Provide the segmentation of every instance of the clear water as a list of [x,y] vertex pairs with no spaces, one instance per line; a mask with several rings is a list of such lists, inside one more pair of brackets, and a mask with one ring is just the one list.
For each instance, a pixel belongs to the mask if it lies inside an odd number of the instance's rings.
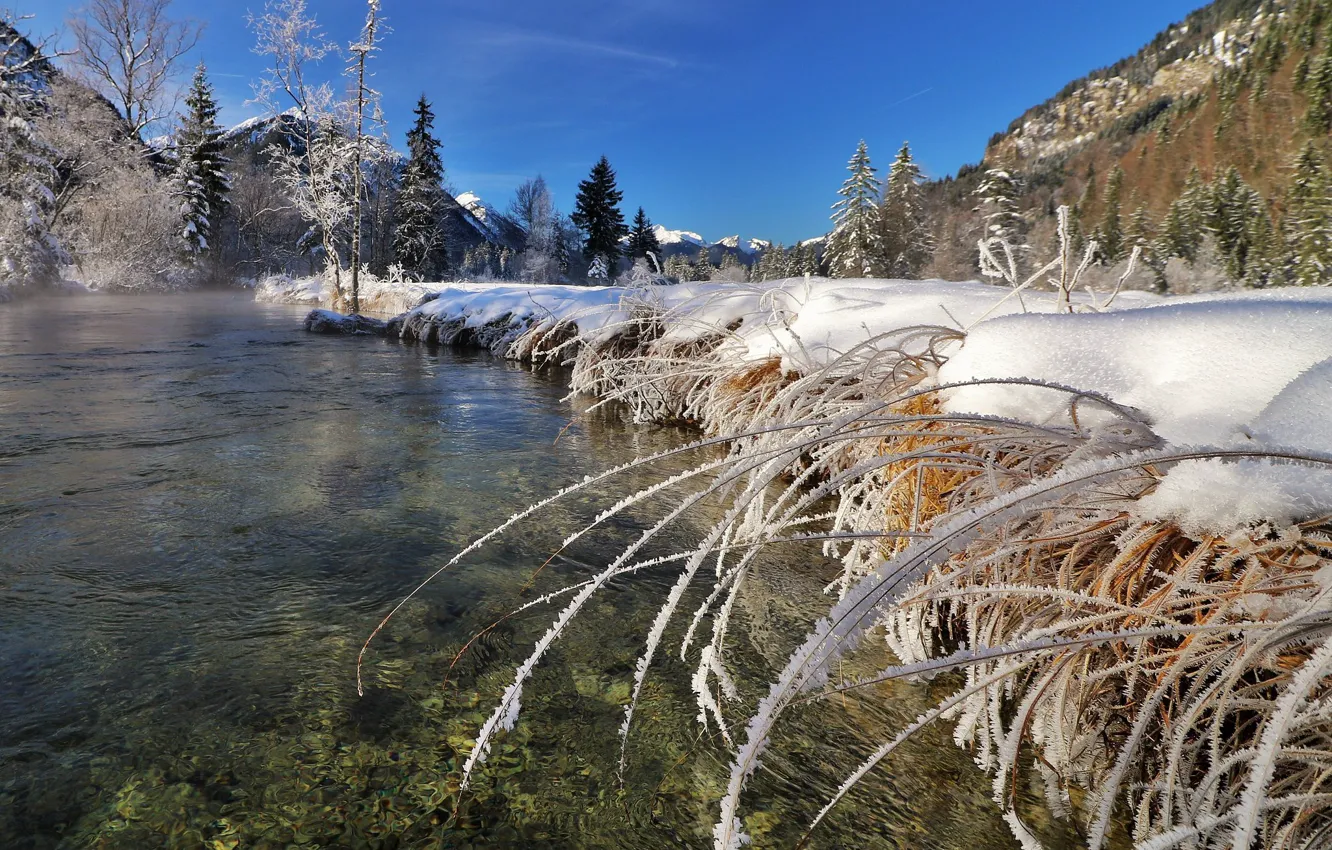
[[[503,620],[523,599],[586,575],[648,519],[630,515],[532,578],[564,533],[603,504],[588,497],[554,509],[439,579],[389,627],[371,651],[366,697],[355,694],[354,655],[384,611],[463,544],[526,504],[583,475],[684,440],[681,432],[628,426],[613,417],[582,418],[572,429],[560,372],[535,373],[491,358],[370,339],[315,338],[299,332],[299,309],[255,305],[239,295],[34,300],[0,307],[0,848],[109,848],[706,847],[725,775],[725,749],[699,734],[685,666],[666,659],[652,678],[633,738],[626,787],[616,783],[617,728],[641,639],[672,574],[641,575],[602,594],[538,671],[517,730],[501,740],[474,791],[457,793],[460,760],[518,661],[549,623],[552,611]],[[813,839],[813,847],[1014,847],[968,757],[937,731],[902,752]],[[833,787],[877,739],[917,715],[931,693],[903,688],[830,704],[793,719],[745,803],[760,846],[791,846]],[[828,569],[803,552],[765,564],[737,627],[736,657],[758,689],[803,633]],[[456,661],[468,639],[493,625]]]

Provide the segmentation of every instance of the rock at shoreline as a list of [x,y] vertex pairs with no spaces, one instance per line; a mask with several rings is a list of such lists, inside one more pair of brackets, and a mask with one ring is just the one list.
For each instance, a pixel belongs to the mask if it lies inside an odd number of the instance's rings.
[[312,333],[334,335],[363,335],[386,336],[387,322],[359,315],[345,316],[331,311],[318,309],[310,312],[304,320],[304,329]]

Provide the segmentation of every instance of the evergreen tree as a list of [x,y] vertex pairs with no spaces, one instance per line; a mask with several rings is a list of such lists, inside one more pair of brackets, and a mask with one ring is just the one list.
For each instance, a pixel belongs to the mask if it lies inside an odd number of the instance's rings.
[[1236,168],[1232,167],[1213,187],[1211,208],[1205,222],[1206,229],[1214,239],[1227,276],[1234,282],[1246,281],[1256,285],[1263,285],[1279,262],[1276,253],[1275,233],[1266,204],[1259,193],[1245,182]]
[[1135,247],[1148,247],[1153,240],[1154,232],[1154,227],[1147,209],[1142,204],[1134,204],[1135,208],[1129,219],[1124,235],[1126,248],[1130,250]]
[[866,143],[862,140],[848,165],[851,175],[844,183],[839,193],[842,199],[834,207],[834,228],[829,240],[828,261],[831,276],[839,278],[873,277],[882,273],[885,266],[882,239],[882,229],[878,199],[879,192],[876,170],[871,164]]
[[398,198],[397,224],[394,243],[395,260],[409,276],[418,279],[441,279],[447,272],[447,252],[441,219],[447,197],[443,188],[444,170],[440,154],[441,143],[434,135],[434,115],[429,101],[422,94],[414,111],[415,121],[407,136],[408,157]]
[[1161,230],[1157,252],[1165,258],[1178,257],[1192,265],[1197,261],[1204,237],[1204,222],[1209,204],[1207,187],[1198,168],[1194,166],[1188,175],[1182,195],[1171,204]]
[[1307,72],[1300,86],[1307,97],[1307,108],[1305,116],[1305,124],[1309,131],[1316,135],[1327,134],[1332,128],[1332,27],[1323,34],[1322,54],[1309,62]]
[[1155,227],[1145,206],[1136,205],[1133,213],[1130,217],[1125,236],[1128,249],[1141,248],[1141,262],[1153,272],[1158,290],[1164,293],[1168,285],[1165,273],[1167,256],[1162,254],[1159,249],[1159,241],[1156,237]]
[[1332,282],[1332,184],[1325,161],[1311,141],[1302,150],[1296,158],[1284,224],[1286,240],[1292,259],[1294,280],[1301,285],[1316,285]]
[[627,249],[629,258],[633,260],[640,258],[646,258],[650,254],[652,258],[651,262],[655,270],[660,271],[661,259],[661,248],[652,223],[646,216],[641,206],[635,215]]
[[1103,202],[1104,208],[1102,219],[1096,230],[1094,238],[1098,244],[1097,261],[1103,265],[1112,265],[1120,260],[1124,254],[1124,238],[1121,221],[1121,198],[1122,188],[1125,172],[1117,165],[1108,178]]
[[699,254],[693,266],[693,271],[692,280],[699,281],[707,281],[711,280],[714,269],[710,261],[710,252],[708,246],[700,246]]
[[816,249],[814,245],[809,244],[801,247],[801,251],[799,271],[800,275],[817,276],[819,273],[819,263]]
[[985,238],[990,239],[1001,239],[1017,250],[1025,247],[1027,222],[1018,209],[1020,190],[1016,180],[1006,169],[989,169],[976,191],[985,225]]
[[924,211],[920,169],[912,158],[908,142],[904,143],[890,169],[880,213],[883,231],[883,245],[887,277],[903,279],[916,279],[932,257],[934,246]]
[[219,223],[229,204],[228,195],[231,189],[231,177],[226,168],[230,161],[224,156],[223,132],[217,121],[218,108],[204,63],[199,63],[186,101],[187,109],[177,141],[178,159],[174,179],[174,192],[181,200],[181,233],[187,255],[194,258],[208,254],[214,243]]
[[583,251],[585,257],[590,263],[599,257],[603,259],[607,277],[621,255],[621,241],[629,232],[618,206],[623,197],[616,185],[616,175],[606,157],[602,156],[592,169],[588,179],[580,182],[572,220],[585,236]]
[[606,285],[609,281],[610,273],[608,261],[605,256],[598,254],[592,258],[588,272],[588,279],[595,285]]
[[667,261],[665,268],[665,274],[670,277],[682,282],[692,279],[693,267],[691,263],[682,255],[672,255]]

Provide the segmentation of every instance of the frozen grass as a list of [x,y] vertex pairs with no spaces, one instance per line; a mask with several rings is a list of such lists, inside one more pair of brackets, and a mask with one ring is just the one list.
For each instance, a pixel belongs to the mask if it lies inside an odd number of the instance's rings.
[[[742,797],[788,709],[894,679],[961,671],[958,690],[869,755],[810,828],[912,734],[943,722],[994,778],[994,797],[1024,847],[1041,846],[1014,806],[1019,776],[1040,775],[1052,811],[1080,822],[1091,848],[1103,847],[1112,818],[1126,811],[1139,848],[1332,847],[1332,441],[1327,436],[1332,360],[1332,313],[1322,292],[1158,306],[1078,296],[1068,253],[1051,268],[1054,294],[1014,280],[1013,297],[972,284],[788,281],[768,287],[698,287],[685,291],[528,292],[526,303],[512,288],[442,296],[406,317],[407,335],[443,343],[463,337],[515,358],[572,364],[572,390],[626,405],[638,421],[694,423],[707,435],[694,444],[585,481],[519,514],[458,557],[533,518],[555,499],[605,492],[620,473],[697,453],[698,464],[618,501],[565,537],[566,547],[626,509],[670,495],[658,521],[591,579],[540,601],[565,604],[484,725],[463,773],[470,780],[496,736],[515,724],[528,676],[600,588],[648,566],[679,571],[643,646],[622,732],[627,743],[642,688],[663,651],[693,662],[700,721],[721,731],[734,759],[715,834],[718,849],[745,843]],[[765,549],[814,539],[841,567],[829,610],[755,705],[744,702],[727,661],[727,632],[751,567]],[[867,639],[885,640],[899,663],[863,680],[840,682],[837,665]],[[692,550],[661,556],[650,548],[668,527],[707,504],[715,518]],[[667,646],[668,624],[679,621],[682,641]]]

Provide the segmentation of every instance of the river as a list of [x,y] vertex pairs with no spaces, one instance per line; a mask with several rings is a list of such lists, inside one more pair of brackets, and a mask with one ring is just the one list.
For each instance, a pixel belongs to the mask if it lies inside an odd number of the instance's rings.
[[[366,696],[355,693],[354,658],[363,640],[402,595],[469,541],[518,509],[591,472],[683,442],[682,431],[629,426],[612,413],[578,418],[558,370],[537,372],[489,357],[367,338],[320,338],[299,331],[300,309],[255,304],[241,293],[39,300],[0,305],[0,848],[707,847],[729,754],[699,733],[685,665],[666,660],[650,681],[631,746],[626,787],[616,783],[617,729],[641,639],[674,575],[641,574],[603,594],[537,672],[518,729],[500,740],[475,790],[457,794],[459,760],[519,661],[555,614],[549,609],[503,619],[532,595],[586,576],[648,521],[633,513],[536,574],[564,534],[607,503],[582,497],[550,511],[444,575],[405,608],[370,650]],[[987,794],[988,783],[938,729],[904,751],[814,837],[813,847],[1014,848]],[[744,803],[761,846],[787,846],[881,730],[899,728],[946,688],[920,686],[874,700],[832,702],[781,741]],[[737,656],[760,688],[807,627],[828,572],[796,552],[765,564],[758,600],[740,620]]]

